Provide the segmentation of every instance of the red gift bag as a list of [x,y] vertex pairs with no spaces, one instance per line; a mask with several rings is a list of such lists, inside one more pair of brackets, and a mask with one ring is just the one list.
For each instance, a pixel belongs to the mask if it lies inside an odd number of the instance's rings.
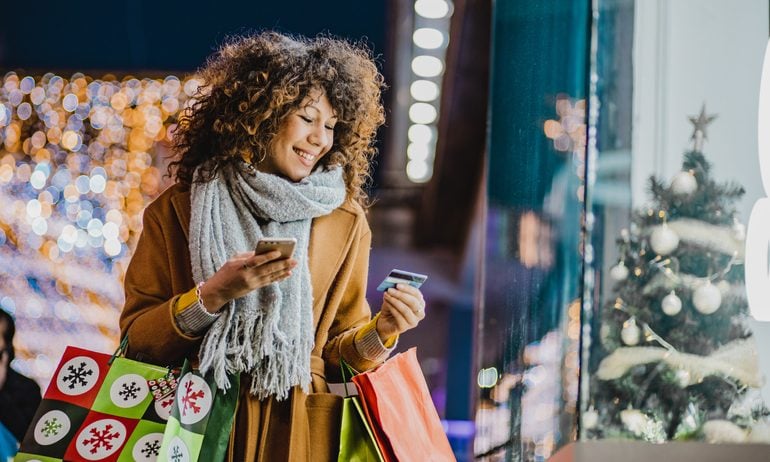
[[353,380],[356,385],[368,419],[386,462],[443,462],[456,460],[437,413],[416,356],[416,349],[412,348],[404,353],[396,355],[377,368],[354,376]]
[[176,379],[168,368],[140,362],[118,356],[125,346],[125,341],[113,356],[71,346],[66,348],[16,456],[14,461],[91,461],[112,462],[130,460],[156,461],[171,407]]

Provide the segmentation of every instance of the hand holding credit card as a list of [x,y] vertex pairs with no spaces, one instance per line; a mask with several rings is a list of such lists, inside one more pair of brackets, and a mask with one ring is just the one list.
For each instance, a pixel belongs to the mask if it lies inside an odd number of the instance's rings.
[[408,284],[418,289],[427,279],[427,275],[420,274],[397,269],[393,269],[385,279],[380,284],[377,288],[378,291],[385,291],[390,288],[395,286],[400,283]]

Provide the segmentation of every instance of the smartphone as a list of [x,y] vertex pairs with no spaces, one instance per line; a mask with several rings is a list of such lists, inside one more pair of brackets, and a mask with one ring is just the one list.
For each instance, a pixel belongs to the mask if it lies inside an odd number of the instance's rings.
[[255,254],[261,254],[276,250],[280,251],[281,254],[280,259],[286,259],[291,257],[297,242],[295,238],[284,238],[272,237],[270,238],[263,238],[258,241],[255,251]]
[[397,269],[393,269],[377,288],[378,291],[385,291],[390,288],[396,286],[396,284],[403,283],[408,284],[416,288],[418,288],[426,281],[428,276],[426,275],[415,273]]

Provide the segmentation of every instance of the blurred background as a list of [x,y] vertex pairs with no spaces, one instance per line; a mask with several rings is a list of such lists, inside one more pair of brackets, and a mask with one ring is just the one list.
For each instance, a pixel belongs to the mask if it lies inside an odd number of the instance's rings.
[[[427,319],[399,341],[398,351],[415,346],[433,398],[459,460],[546,461],[567,443],[583,438],[648,438],[622,419],[625,412],[657,426],[661,405],[618,409],[613,394],[595,386],[596,346],[659,346],[633,322],[610,323],[604,311],[625,313],[617,289],[635,293],[642,268],[623,257],[624,236],[636,236],[634,217],[654,207],[665,224],[665,213],[648,189],[650,175],[659,178],[659,192],[676,193],[675,179],[691,173],[682,163],[682,153],[697,146],[713,166],[714,180],[735,182],[746,191],[719,243],[680,245],[676,252],[709,255],[724,240],[741,247],[752,205],[765,195],[757,162],[757,105],[762,56],[769,29],[767,0],[508,0],[389,0],[317,2],[226,2],[214,5],[198,1],[15,3],[3,4],[0,55],[0,306],[17,317],[15,368],[46,386],[67,344],[111,353],[119,342],[117,319],[123,302],[122,278],[141,228],[141,210],[170,183],[163,175],[171,154],[168,143],[178,118],[199,84],[194,72],[228,35],[264,29],[307,35],[330,33],[369,45],[389,87],[384,96],[388,123],[379,131],[369,214],[373,237],[368,296],[374,311],[381,305],[376,286],[393,267],[426,274]],[[711,322],[716,331],[751,323],[744,311],[742,278],[735,279],[733,291],[740,303],[724,303],[715,317],[690,307],[695,287],[680,287],[679,309],[661,315],[662,294],[651,294],[635,315],[652,317],[687,332],[687,340],[705,337],[693,322]],[[770,324],[750,324],[755,333],[763,375],[770,371]],[[702,419],[686,435],[704,440]],[[657,392],[632,390],[631,398],[658,397]],[[688,399],[693,388],[680,380],[677,391]],[[711,279],[718,269],[703,267],[696,276]],[[746,413],[737,406],[730,406],[740,419]],[[770,442],[770,419],[762,425]]]
[[169,140],[178,117],[199,84],[194,72],[228,35],[264,29],[307,35],[327,33],[366,43],[372,50],[389,87],[384,96],[388,121],[380,132],[371,195],[374,200],[369,214],[374,240],[371,259],[369,301],[376,311],[382,295],[373,289],[392,267],[430,275],[423,289],[428,303],[426,321],[399,341],[398,351],[415,345],[436,405],[450,434],[467,443],[472,435],[476,376],[472,372],[474,317],[482,219],[482,177],[487,104],[491,5],[488,1],[407,0],[358,2],[255,2],[149,1],[124,2],[45,2],[39,6],[16,1],[4,5],[0,46],[0,306],[15,315],[17,323],[16,358],[12,366],[45,388],[67,344],[110,353],[119,344],[118,317],[123,301],[122,278],[141,228],[141,213],[146,205],[171,183],[163,174],[170,155]]

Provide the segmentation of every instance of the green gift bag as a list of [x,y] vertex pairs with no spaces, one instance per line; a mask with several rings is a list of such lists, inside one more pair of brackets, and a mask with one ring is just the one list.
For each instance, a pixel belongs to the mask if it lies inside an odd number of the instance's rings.
[[204,376],[190,366],[189,361],[185,361],[179,380],[173,405],[165,430],[158,460],[218,462],[223,460],[227,451],[239,394],[239,375],[228,375],[230,387],[226,392],[218,389],[212,377]]
[[340,446],[338,462],[384,462],[374,436],[366,418],[358,396],[348,393],[348,387],[355,389],[354,385],[347,383],[354,373],[346,363],[342,362],[341,366],[346,395],[343,400],[340,434]]
[[84,461],[123,462],[142,460],[152,461],[156,460],[171,406],[176,378],[168,368],[145,363],[122,357],[127,341],[125,337],[116,352],[112,355],[70,346],[66,348],[49,384],[31,424],[21,443],[20,451],[15,457],[15,461]]

